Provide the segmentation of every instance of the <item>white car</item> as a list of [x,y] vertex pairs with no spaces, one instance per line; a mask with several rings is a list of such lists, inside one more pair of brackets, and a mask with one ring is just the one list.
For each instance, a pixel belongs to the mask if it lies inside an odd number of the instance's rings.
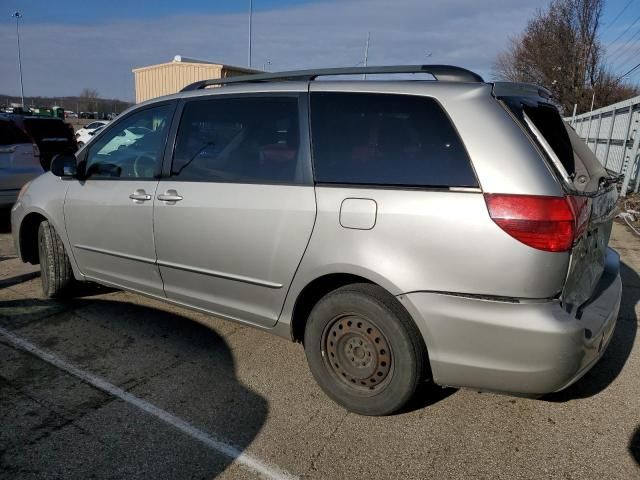
[[75,135],[78,147],[80,147],[88,142],[96,132],[96,131],[104,126],[110,122],[106,121],[98,120],[90,123],[84,127],[78,130]]

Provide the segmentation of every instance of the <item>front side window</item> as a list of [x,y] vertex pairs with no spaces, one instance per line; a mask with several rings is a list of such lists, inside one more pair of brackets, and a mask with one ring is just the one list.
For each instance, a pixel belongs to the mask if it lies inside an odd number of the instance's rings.
[[210,98],[205,100],[194,100],[185,104],[177,135],[171,171],[171,176],[177,180],[240,183],[274,183],[297,184],[304,183],[306,174],[300,153],[300,137],[298,117],[298,97],[269,97]]
[[128,116],[91,144],[87,157],[84,177],[93,179],[100,178],[127,178],[150,179],[155,178],[161,164],[173,107],[167,104],[146,109]]
[[318,92],[311,94],[311,121],[313,156],[316,181],[320,183],[378,185],[418,187],[478,187],[470,160],[461,141],[444,111],[436,101],[427,97],[386,94]]

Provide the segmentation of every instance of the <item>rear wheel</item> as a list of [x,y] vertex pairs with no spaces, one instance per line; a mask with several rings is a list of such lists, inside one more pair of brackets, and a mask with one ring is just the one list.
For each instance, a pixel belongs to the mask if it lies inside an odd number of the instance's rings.
[[64,249],[63,243],[55,230],[47,220],[40,223],[38,231],[38,246],[42,285],[44,296],[51,298],[59,298],[68,295],[71,291],[75,281],[69,259]]
[[351,411],[366,415],[386,415],[401,409],[413,395],[426,373],[426,350],[419,332],[412,320],[393,296],[380,287],[372,284],[352,284],[333,291],[321,299],[312,310],[305,331],[305,351],[310,368],[316,380],[328,396]]

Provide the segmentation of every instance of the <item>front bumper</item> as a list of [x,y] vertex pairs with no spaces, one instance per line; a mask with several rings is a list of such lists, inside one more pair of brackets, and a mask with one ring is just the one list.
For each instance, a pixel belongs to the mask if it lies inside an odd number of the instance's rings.
[[621,302],[622,286],[619,270],[619,255],[608,248],[604,273],[590,300],[580,308],[576,316],[572,316],[563,309],[559,301],[534,301],[508,302],[487,300],[462,296],[423,292],[409,293],[398,297],[415,320],[425,340],[435,384],[466,387],[484,390],[537,395],[557,391],[567,387],[587,372],[602,356],[613,334]]

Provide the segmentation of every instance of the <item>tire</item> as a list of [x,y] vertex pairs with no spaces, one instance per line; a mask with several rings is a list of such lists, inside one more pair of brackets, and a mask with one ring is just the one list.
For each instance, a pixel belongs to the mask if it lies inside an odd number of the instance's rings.
[[47,220],[40,223],[38,231],[38,246],[41,274],[41,279],[44,296],[51,298],[59,298],[68,296],[72,291],[75,281],[70,263],[62,242],[55,230]]
[[312,309],[305,329],[304,347],[310,369],[317,382],[327,395],[348,410],[363,415],[388,415],[401,409],[412,397],[428,371],[426,347],[419,331],[408,314],[393,296],[377,285],[363,283],[344,286],[326,295]]

